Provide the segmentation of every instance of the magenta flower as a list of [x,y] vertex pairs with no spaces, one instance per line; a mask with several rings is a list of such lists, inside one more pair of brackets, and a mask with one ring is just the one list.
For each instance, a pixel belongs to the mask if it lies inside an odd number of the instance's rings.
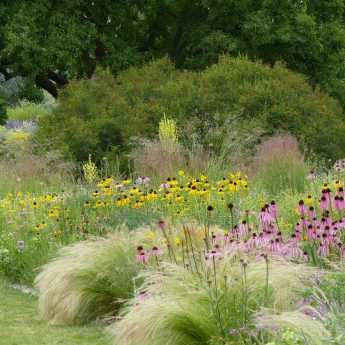
[[145,291],[141,291],[138,295],[137,297],[138,297],[139,302],[143,302],[149,298],[150,298],[150,294],[149,293]]
[[320,246],[317,252],[318,255],[322,257],[327,257],[329,254],[329,246],[325,244],[321,243],[320,242]]
[[261,211],[259,217],[262,228],[264,228],[264,229],[268,227],[270,223],[274,221],[274,219],[268,211],[266,207],[263,207]]
[[308,175],[307,178],[309,181],[314,181],[316,179],[316,175],[314,171],[315,170],[311,170]]
[[149,254],[147,254],[142,246],[138,246],[137,249],[137,255],[136,257],[137,261],[143,264],[145,264],[147,263],[149,258]]
[[276,204],[274,200],[272,200],[269,207],[269,212],[272,218],[277,219],[278,215],[278,209]]
[[208,259],[218,258],[221,257],[221,253],[218,250],[214,249],[210,251],[209,251],[206,256],[207,256]]
[[283,250],[282,244],[281,244],[279,239],[278,238],[274,240],[273,239],[270,241],[269,250],[272,254],[282,254],[282,248]]
[[154,246],[151,251],[151,255],[155,256],[159,256],[163,255],[163,251],[159,248],[155,246]]
[[166,229],[166,225],[167,226],[165,221],[164,220],[160,220],[158,223],[159,228],[162,230]]
[[315,240],[316,238],[316,233],[315,229],[314,229],[312,224],[309,224],[307,230],[307,236],[309,240]]
[[313,206],[310,206],[308,210],[308,216],[311,220],[312,219],[316,218],[316,212]]
[[288,255],[294,258],[298,259],[303,257],[303,252],[299,247],[297,243],[293,243],[288,249]]
[[246,249],[249,251],[253,249],[257,246],[257,234],[255,233],[253,233],[251,237],[246,243]]
[[248,228],[248,224],[247,224],[246,220],[243,220],[239,227],[238,232],[239,236],[243,237],[247,235],[249,230]]
[[137,261],[143,264],[146,264],[148,262],[149,256],[150,255],[146,254],[143,250],[141,253],[140,251],[137,255]]
[[306,207],[303,200],[301,200],[300,199],[298,208],[301,215],[301,216],[305,216],[304,215],[306,212]]
[[166,190],[170,188],[170,185],[167,183],[162,183],[160,186],[161,189]]
[[328,209],[329,205],[329,201],[327,197],[325,196],[327,195],[322,195],[322,196],[320,200],[320,208],[323,209]]

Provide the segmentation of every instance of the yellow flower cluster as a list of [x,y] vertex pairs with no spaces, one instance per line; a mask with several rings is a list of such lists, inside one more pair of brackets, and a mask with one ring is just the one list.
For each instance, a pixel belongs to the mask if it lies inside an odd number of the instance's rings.
[[63,198],[54,193],[51,193],[43,195],[36,195],[29,193],[17,192],[19,193],[10,193],[1,198],[0,199],[0,210],[2,217],[7,223],[9,228],[14,230],[23,229],[31,229],[32,232],[38,234],[53,224],[54,232],[58,231],[55,227],[59,227],[58,220],[59,222],[59,217],[63,209]]
[[217,205],[218,202],[231,201],[235,195],[248,190],[248,183],[247,176],[237,173],[236,174],[230,173],[219,180],[213,181],[206,175],[201,175],[196,177],[188,176],[181,170],[177,174],[178,177],[169,177],[156,188],[152,188],[146,184],[135,183],[130,179],[126,179],[118,181],[111,177],[101,180],[97,185],[97,189],[92,192],[90,199],[85,203],[85,207],[90,208],[100,208],[107,207],[141,209],[142,208],[151,208],[168,213],[171,209],[173,214],[182,215],[188,213],[188,210],[197,207],[201,204],[212,204]]

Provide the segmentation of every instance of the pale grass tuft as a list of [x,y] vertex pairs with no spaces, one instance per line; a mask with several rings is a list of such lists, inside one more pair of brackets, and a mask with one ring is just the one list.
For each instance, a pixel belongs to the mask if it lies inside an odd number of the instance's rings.
[[[128,305],[121,314],[121,320],[108,327],[113,336],[113,345],[163,345],[208,344],[211,339],[223,336],[215,311],[214,290],[205,279],[200,280],[197,274],[193,274],[175,265],[166,264],[159,272],[149,271],[141,273],[144,283],[141,289],[148,297],[143,300],[139,296],[131,300]],[[274,313],[289,311],[294,309],[306,284],[310,286],[316,270],[302,265],[295,265],[282,260],[274,260],[270,263],[269,272],[269,306]],[[225,329],[238,329],[242,327],[240,311],[244,303],[241,266],[235,256],[217,263],[219,310]],[[247,270],[248,311],[252,314],[259,310],[265,301],[266,271],[266,264],[263,260],[258,262],[250,260]]]
[[330,344],[330,335],[321,320],[314,319],[307,315],[299,311],[285,312],[278,314],[273,314],[268,311],[264,311],[257,315],[256,319],[258,327],[261,329],[266,329],[266,330],[275,332],[279,329],[288,328],[293,330],[304,338],[306,344],[321,345],[326,344]]
[[138,266],[135,260],[135,247],[132,237],[124,232],[120,232],[103,239],[94,239],[77,243],[61,249],[55,259],[43,267],[35,282],[39,290],[39,308],[41,316],[53,324],[72,324],[88,322],[97,318],[115,314],[121,305],[123,300],[132,296],[133,290],[133,277],[137,274]]

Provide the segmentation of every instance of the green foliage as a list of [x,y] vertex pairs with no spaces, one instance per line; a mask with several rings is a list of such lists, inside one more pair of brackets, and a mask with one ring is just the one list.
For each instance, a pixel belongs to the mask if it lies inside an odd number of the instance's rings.
[[0,326],[1,332],[0,345],[16,344],[17,345],[56,345],[60,344],[77,345],[103,345],[110,344],[110,341],[99,326],[80,327],[76,326],[62,327],[55,327],[40,319],[37,313],[37,298],[29,294],[25,294],[10,287],[4,279],[0,276],[0,297],[1,301],[0,310]]
[[0,126],[4,124],[5,124],[7,117],[7,113],[6,106],[7,108],[7,103],[4,98],[0,95]]
[[42,104],[39,104],[31,102],[26,101],[22,101],[19,105],[7,108],[8,119],[11,120],[36,120],[49,114],[49,110],[45,108]]
[[[343,156],[344,138],[342,134],[345,126],[342,120],[342,110],[336,101],[321,92],[310,87],[303,76],[293,73],[279,63],[272,68],[258,63],[254,63],[245,58],[232,58],[223,56],[219,62],[203,72],[177,72],[167,59],[157,61],[140,68],[132,68],[115,78],[109,73],[100,71],[96,78],[71,83],[61,95],[59,105],[53,115],[42,118],[37,136],[38,142],[44,147],[53,147],[62,151],[66,157],[71,157],[78,161],[87,161],[89,153],[99,161],[104,155],[112,159],[129,151],[133,135],[151,137],[157,133],[158,124],[164,114],[176,120],[186,144],[195,136],[201,138],[201,144],[213,144],[214,138],[208,134],[222,127],[223,137],[217,139],[220,143],[232,128],[243,128],[248,121],[254,121],[262,129],[260,134],[270,134],[280,131],[289,132],[296,136],[305,150],[311,151],[320,157],[334,160]],[[215,153],[219,154],[221,147],[215,146]]]

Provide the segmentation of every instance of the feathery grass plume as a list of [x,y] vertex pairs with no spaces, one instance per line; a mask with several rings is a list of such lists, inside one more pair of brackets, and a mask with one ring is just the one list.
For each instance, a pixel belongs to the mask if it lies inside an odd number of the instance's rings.
[[317,345],[330,344],[331,342],[329,333],[325,327],[322,321],[313,318],[299,311],[284,312],[280,314],[275,314],[265,311],[257,315],[256,320],[258,328],[262,329],[266,329],[269,331],[277,332],[278,329],[288,328],[292,330],[297,334],[300,334],[301,338],[304,340],[303,344]]
[[307,176],[310,169],[305,161],[303,156],[300,151],[297,139],[290,135],[287,134],[283,135],[277,135],[269,138],[257,146],[255,155],[249,169],[249,176],[255,177],[257,183],[263,186],[266,191],[274,195],[286,190],[291,190],[294,192],[304,192],[308,184]]
[[[110,326],[110,330],[114,338],[114,344],[129,345],[178,345],[193,344],[203,345],[208,344],[213,339],[221,339],[234,341],[238,344],[243,344],[242,337],[250,337],[250,332],[254,327],[253,321],[254,315],[266,301],[265,296],[266,266],[264,262],[251,262],[247,267],[245,287],[243,281],[243,270],[241,264],[233,257],[216,262],[217,279],[216,283],[210,273],[212,265],[205,267],[209,279],[202,279],[197,275],[178,266],[165,264],[160,271],[148,271],[141,273],[144,281],[140,294],[130,302],[122,312],[120,321]],[[302,276],[310,278],[315,271],[302,265],[296,265],[280,260],[273,260],[270,265],[269,287],[270,291],[270,297],[267,306],[276,312],[292,309],[304,287],[303,283],[298,279]]]
[[70,324],[85,323],[97,318],[115,314],[121,306],[124,299],[130,298],[133,294],[133,279],[136,275],[139,267],[135,261],[135,250],[133,240],[130,235],[122,231],[104,239],[94,239],[81,242],[62,248],[55,259],[43,267],[35,282],[39,290],[39,307],[41,316],[53,324]]

